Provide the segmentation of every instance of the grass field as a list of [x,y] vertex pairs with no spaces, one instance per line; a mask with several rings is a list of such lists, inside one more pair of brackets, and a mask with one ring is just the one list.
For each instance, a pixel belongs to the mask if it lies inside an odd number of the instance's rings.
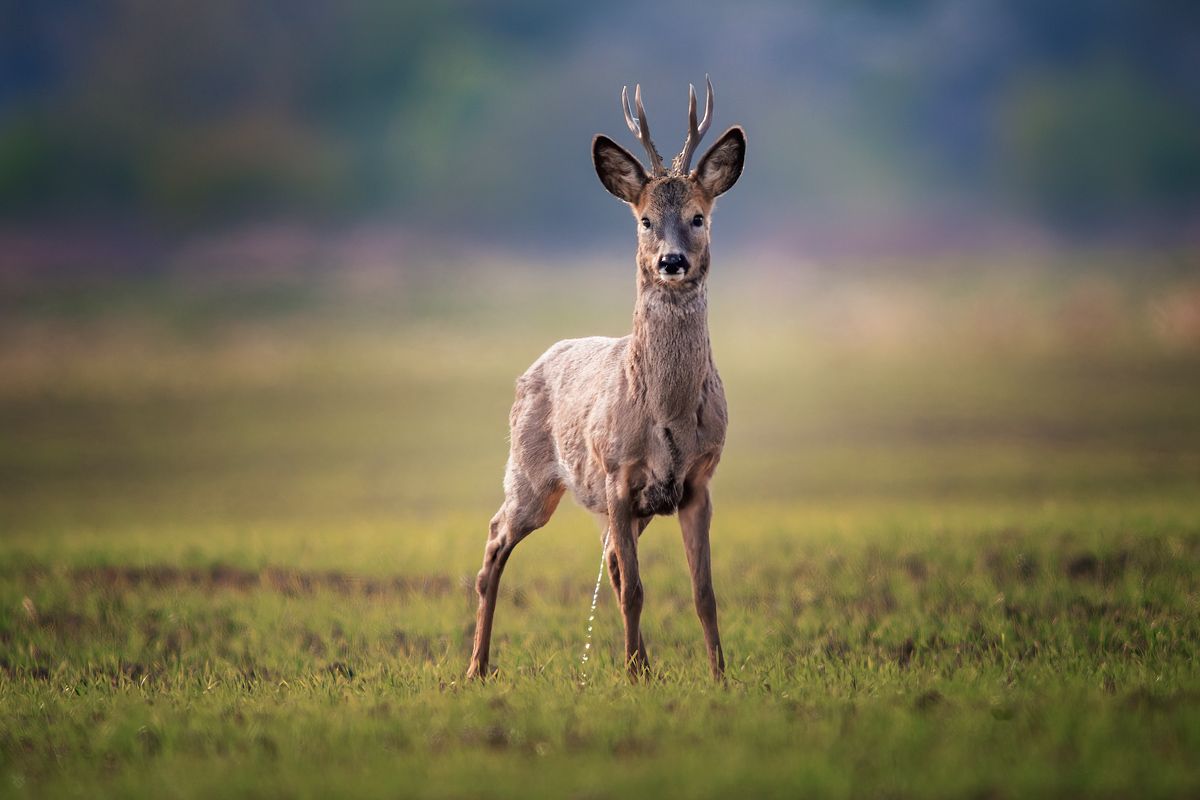
[[732,429],[715,486],[714,569],[730,682],[711,683],[674,519],[656,520],[643,537],[644,629],[656,678],[631,686],[619,666],[620,622],[610,591],[603,588],[589,673],[579,669],[600,544],[595,522],[570,504],[517,550],[504,577],[493,657],[500,671],[485,685],[463,684],[475,610],[471,587],[500,489],[513,378],[556,338],[626,330],[632,301],[629,271],[609,264],[562,271],[495,270],[234,282],[188,278],[130,280],[81,288],[8,287],[0,306],[0,796],[420,796],[424,797],[1197,796],[1200,781],[1200,291],[1185,269],[1040,272],[993,268],[901,278],[900,274],[713,276],[712,336],[731,405]]

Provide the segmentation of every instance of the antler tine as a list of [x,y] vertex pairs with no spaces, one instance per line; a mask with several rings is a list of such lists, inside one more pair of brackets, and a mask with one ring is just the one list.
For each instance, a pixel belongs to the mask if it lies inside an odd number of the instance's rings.
[[657,151],[651,139],[648,121],[642,101],[639,83],[635,87],[635,102],[637,113],[636,123],[629,105],[628,98],[627,85],[622,88],[622,106],[626,122],[630,131],[643,145],[649,158],[652,173],[661,174],[665,172],[661,157]]
[[675,161],[674,167],[677,172],[685,174],[689,171],[691,159],[699,143],[711,125],[714,95],[710,79],[706,74],[706,102],[703,120],[697,123],[697,104],[694,86],[689,83],[689,131],[682,151]]
[[627,126],[634,135],[640,139],[640,133],[629,106],[627,86],[623,86],[621,98],[622,102],[622,108]]
[[[708,75],[706,73],[706,102],[705,113],[698,129],[698,134],[701,138],[706,134],[711,125],[714,100],[714,92]],[[692,118],[694,121],[694,114]]]

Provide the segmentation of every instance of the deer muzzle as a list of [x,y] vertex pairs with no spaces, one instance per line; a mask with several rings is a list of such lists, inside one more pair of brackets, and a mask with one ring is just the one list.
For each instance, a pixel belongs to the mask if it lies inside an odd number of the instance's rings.
[[670,279],[679,279],[686,275],[689,269],[689,264],[686,256],[680,253],[670,253],[660,257],[658,264],[658,269],[661,276]]

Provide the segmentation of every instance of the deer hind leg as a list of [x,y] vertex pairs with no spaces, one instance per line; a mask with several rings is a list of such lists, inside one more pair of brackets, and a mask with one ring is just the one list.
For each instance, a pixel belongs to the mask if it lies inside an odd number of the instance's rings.
[[548,481],[537,487],[527,477],[510,468],[506,481],[506,500],[491,521],[481,569],[477,575],[476,586],[478,605],[473,650],[467,673],[468,678],[486,678],[489,661],[491,635],[501,576],[508,559],[516,545],[527,536],[547,523],[556,508],[564,490],[560,483]]
[[[605,561],[617,604],[621,608],[621,575],[615,545],[612,539],[610,528],[608,535],[609,542]],[[644,637],[639,626],[638,641],[638,649],[641,661],[649,668],[648,652],[644,641]],[[639,539],[652,518],[641,518],[634,525]]]

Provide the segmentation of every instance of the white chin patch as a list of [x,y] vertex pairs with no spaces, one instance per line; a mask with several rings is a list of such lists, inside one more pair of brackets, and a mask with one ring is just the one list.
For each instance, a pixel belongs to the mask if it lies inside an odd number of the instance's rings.
[[660,270],[658,273],[660,280],[670,283],[671,282],[678,282],[683,281],[686,277],[687,273],[682,271],[677,273],[670,273]]

